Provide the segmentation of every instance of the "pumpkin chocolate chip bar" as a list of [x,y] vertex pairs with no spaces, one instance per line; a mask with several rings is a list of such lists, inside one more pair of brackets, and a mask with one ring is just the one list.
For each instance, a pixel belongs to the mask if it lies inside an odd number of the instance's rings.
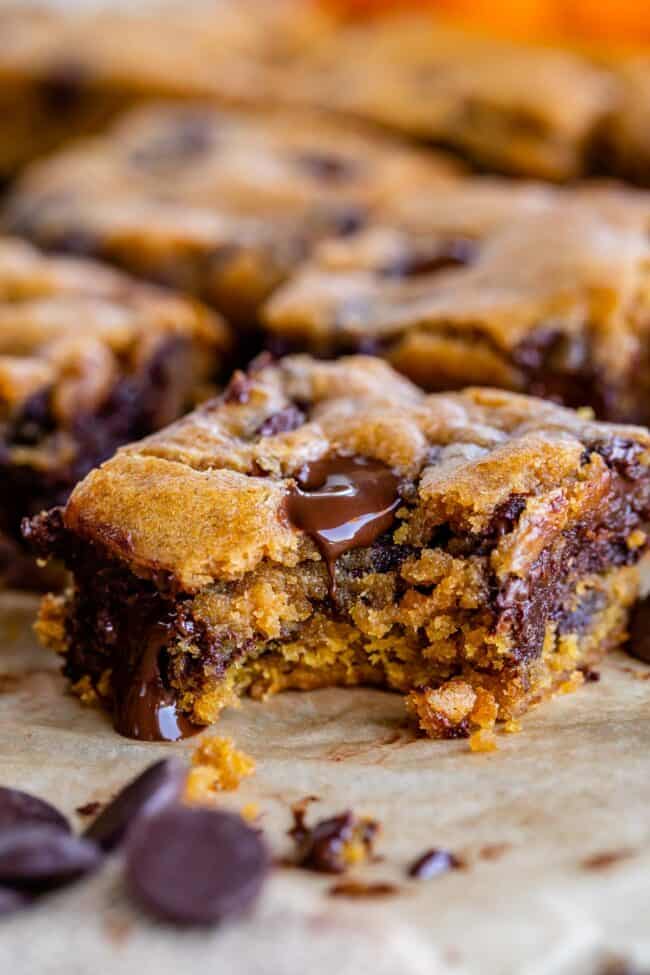
[[0,581],[17,586],[43,581],[21,545],[20,519],[65,501],[76,482],[118,446],[168,424],[196,403],[207,385],[225,368],[231,336],[223,320],[199,305],[90,261],[45,256],[26,243],[10,238],[0,238]]
[[247,375],[237,374],[224,394],[164,430],[122,450],[78,485],[66,506],[34,518],[26,529],[39,556],[63,558],[74,576],[66,594],[45,597],[38,626],[42,640],[65,655],[65,674],[86,700],[96,695],[112,710],[116,728],[127,736],[174,739],[212,721],[244,693],[259,699],[286,688],[367,685],[403,692],[424,730],[433,737],[456,737],[510,718],[580,677],[579,671],[624,640],[629,610],[637,595],[650,506],[650,435],[644,429],[596,423],[546,401],[488,388],[427,396],[378,358],[348,357],[332,363],[300,356],[256,363]]
[[271,297],[263,312],[270,345],[276,352],[292,350],[327,356],[360,351],[379,355],[427,390],[450,390],[475,384],[496,386],[555,400],[571,407],[590,406],[601,419],[647,423],[650,419],[650,249],[647,232],[650,198],[647,194],[596,188],[562,191],[527,183],[514,187],[492,180],[461,180],[443,191],[406,195],[380,220],[345,239],[321,243],[311,260]]
[[9,201],[6,221],[11,230],[50,249],[101,257],[136,274],[199,296],[241,326],[254,326],[259,304],[324,237],[350,233],[401,187],[446,182],[456,176],[458,168],[444,157],[419,152],[374,132],[366,132],[346,122],[303,113],[222,111],[208,106],[163,104],[134,110],[104,135],[86,140],[27,170]]

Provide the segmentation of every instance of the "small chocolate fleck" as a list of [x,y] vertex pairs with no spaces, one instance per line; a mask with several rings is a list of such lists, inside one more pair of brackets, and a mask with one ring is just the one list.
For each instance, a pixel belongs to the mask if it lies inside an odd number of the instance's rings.
[[7,787],[0,787],[0,830],[4,831],[16,826],[46,825],[50,827],[55,827],[65,832],[70,832],[70,827],[68,821],[55,807],[41,799],[19,790]]
[[510,844],[506,843],[496,843],[492,844],[485,844],[479,851],[479,855],[482,859],[492,861],[500,859],[510,848]]
[[97,814],[103,806],[99,801],[92,801],[85,804],[78,806],[75,810],[78,815],[85,817],[93,816]]
[[[186,770],[182,763],[176,759],[170,758],[154,763],[119,792],[98,817],[85,831],[84,836],[94,841],[106,851],[113,849],[122,842],[130,825],[138,818],[156,813],[167,805],[179,799],[183,791],[186,777]],[[89,804],[99,807],[99,803]]]
[[464,865],[462,861],[452,853],[442,849],[433,848],[426,852],[411,864],[407,872],[410,877],[418,879],[428,879],[454,869],[461,869]]
[[620,862],[628,859],[633,855],[633,851],[626,849],[621,850],[605,851],[591,855],[585,858],[581,862],[581,866],[585,869],[594,871],[607,869],[615,865]]
[[380,270],[380,274],[385,277],[411,277],[436,273],[443,270],[465,266],[472,262],[476,255],[477,247],[476,242],[463,238],[458,238],[445,241],[441,241],[426,250],[412,250],[401,255],[394,261]]
[[47,825],[27,825],[13,827],[0,832],[0,883],[34,892],[42,892],[72,881],[96,868],[101,863],[102,855],[97,846],[89,840],[71,835],[60,828]]
[[382,882],[365,883],[356,881],[348,881],[335,884],[329,888],[328,892],[329,896],[336,897],[344,897],[356,899],[371,898],[378,898],[395,895],[400,892],[400,888],[390,883]]
[[337,816],[319,821],[312,828],[306,825],[304,817],[304,808],[293,807],[294,825],[289,834],[294,840],[298,848],[296,865],[312,871],[337,874],[345,872],[353,863],[367,859],[371,856],[375,839],[380,825],[374,820],[356,817],[350,810]]
[[356,162],[333,154],[313,151],[314,152],[302,152],[296,155],[295,160],[299,168],[320,181],[339,184],[350,181],[358,176],[360,168]]
[[399,479],[393,471],[380,461],[340,455],[332,455],[305,465],[296,477],[297,485],[287,498],[287,513],[294,526],[305,531],[316,543],[328,568],[333,596],[335,588],[334,566],[338,557],[351,549],[367,547],[391,527],[400,501],[398,493]]
[[129,833],[126,849],[126,877],[129,890],[145,909],[161,919],[184,925],[201,925],[213,923],[228,916],[244,912],[253,902],[260,892],[269,868],[269,855],[259,832],[251,828],[238,816],[218,810],[188,807],[174,803],[155,815],[138,821]]
[[599,682],[601,678],[600,672],[588,667],[579,668],[579,669],[583,675],[584,681],[587,683],[592,683]]

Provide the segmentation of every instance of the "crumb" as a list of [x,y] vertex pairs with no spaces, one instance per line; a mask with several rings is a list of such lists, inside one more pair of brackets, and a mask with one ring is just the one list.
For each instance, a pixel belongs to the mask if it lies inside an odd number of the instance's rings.
[[509,734],[515,734],[520,732],[522,727],[520,722],[513,718],[504,723],[504,731]]
[[212,800],[216,792],[236,790],[242,779],[251,775],[255,769],[255,762],[251,757],[236,749],[231,739],[213,736],[203,739],[192,755],[192,767],[188,773],[185,796],[188,801],[198,803]]
[[488,753],[497,750],[497,743],[495,734],[491,731],[480,729],[470,735],[469,747],[472,752],[477,752]]
[[251,802],[243,806],[241,810],[241,815],[246,821],[251,822],[255,821],[259,816],[260,811],[257,803]]
[[629,550],[634,550],[643,546],[647,540],[647,535],[642,529],[634,529],[627,538],[626,543]]
[[583,673],[576,669],[567,680],[560,684],[557,693],[561,695],[570,694],[574,692],[584,683],[585,679]]

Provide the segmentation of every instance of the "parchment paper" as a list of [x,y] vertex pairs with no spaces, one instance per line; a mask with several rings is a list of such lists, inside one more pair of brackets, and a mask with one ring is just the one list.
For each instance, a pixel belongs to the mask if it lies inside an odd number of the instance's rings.
[[[201,934],[159,926],[138,913],[123,894],[119,859],[91,879],[41,901],[38,907],[0,922],[0,972],[15,975],[212,975],[385,975],[598,973],[604,960],[616,954],[650,967],[650,689],[650,669],[618,654],[601,668],[602,680],[546,705],[527,718],[519,735],[500,735],[497,753],[472,755],[464,742],[417,741],[403,726],[403,704],[397,696],[366,690],[284,694],[265,704],[250,702],[226,714],[214,732],[230,736],[258,762],[255,775],[218,801],[234,809],[257,802],[266,835],[278,856],[289,852],[290,803],[310,794],[320,797],[309,809],[309,817],[320,817],[350,807],[379,819],[384,827],[376,850],[384,859],[356,870],[356,879],[396,883],[400,892],[384,900],[346,900],[327,896],[333,878],[293,869],[277,869],[251,917]],[[0,781],[48,798],[81,824],[74,808],[92,800],[104,800],[159,755],[193,750],[197,739],[178,745],[141,744],[117,737],[105,715],[65,695],[56,657],[39,649],[29,631],[35,604],[31,596],[0,595]],[[404,869],[418,854],[436,845],[464,857],[467,867],[428,881],[408,881]],[[587,870],[585,858],[612,853],[610,866]]]

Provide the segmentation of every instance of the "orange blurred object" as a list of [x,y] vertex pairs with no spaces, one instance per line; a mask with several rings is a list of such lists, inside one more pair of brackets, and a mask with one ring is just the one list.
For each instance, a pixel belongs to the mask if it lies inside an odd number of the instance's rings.
[[572,39],[614,44],[648,45],[650,41],[650,3],[638,0],[532,0],[323,0],[329,7],[344,15],[361,16],[410,10],[435,12],[465,25],[500,34],[533,40],[562,37]]

